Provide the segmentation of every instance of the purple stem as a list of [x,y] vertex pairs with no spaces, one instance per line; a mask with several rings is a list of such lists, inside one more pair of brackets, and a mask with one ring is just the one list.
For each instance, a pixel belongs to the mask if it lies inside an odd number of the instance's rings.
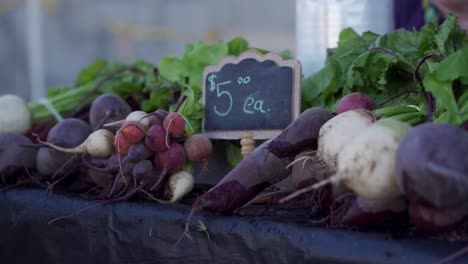
[[435,104],[433,95],[429,92],[426,92],[423,83],[423,78],[420,76],[419,71],[420,67],[424,64],[426,60],[431,59],[436,59],[440,61],[444,59],[444,57],[440,55],[436,54],[429,54],[422,58],[418,65],[417,66],[415,72],[415,77],[418,81],[424,93],[425,93],[428,105],[428,122],[432,122],[433,120],[433,113],[435,109]]
[[406,94],[416,94],[419,92],[416,90],[408,90],[410,91],[406,91],[399,94],[390,98],[378,105],[378,107],[382,106],[389,102],[394,100]]
[[397,55],[396,53],[388,49],[380,47],[375,47],[377,48],[373,48],[366,50],[366,52],[375,50],[380,51],[381,51],[390,55],[394,57]]
[[177,106],[174,112],[175,112],[177,113],[180,108],[187,98],[188,97],[184,95]]

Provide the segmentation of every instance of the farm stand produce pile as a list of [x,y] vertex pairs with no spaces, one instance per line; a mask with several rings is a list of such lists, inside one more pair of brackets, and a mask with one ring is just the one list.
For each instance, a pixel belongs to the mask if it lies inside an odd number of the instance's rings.
[[[397,31],[381,36],[367,32],[360,36],[350,29],[341,31],[338,47],[329,51],[325,67],[317,73],[302,79],[302,114],[277,137],[263,143],[243,160],[236,145],[227,142],[226,150],[233,168],[217,185],[197,197],[187,220],[186,235],[190,237],[190,227],[193,219],[203,212],[224,213],[239,213],[251,204],[263,204],[265,209],[300,207],[311,209],[311,219],[321,221],[328,227],[342,227],[365,228],[376,225],[397,226],[406,232],[414,231],[444,238],[467,239],[466,218],[468,211],[464,203],[468,197],[468,92],[468,35],[456,25],[456,16],[450,16],[440,27],[429,23],[419,31]],[[187,46],[181,58],[169,56],[162,59],[157,67],[141,60],[128,65],[114,62],[97,61],[81,72],[72,87],[51,88],[46,101],[23,102],[15,97],[18,113],[25,113],[25,119],[8,114],[1,126],[1,182],[8,188],[21,185],[41,186],[50,191],[62,190],[79,193],[100,201],[94,205],[131,199],[151,199],[160,202],[176,202],[193,189],[193,162],[203,163],[211,149],[211,144],[200,132],[203,109],[201,102],[203,69],[229,55],[237,55],[250,48],[245,39],[238,38],[208,46],[200,42]],[[281,188],[274,185],[288,177],[292,178],[293,188]],[[21,127],[13,129],[12,123],[20,123]],[[103,140],[95,140],[94,135],[103,136]]]

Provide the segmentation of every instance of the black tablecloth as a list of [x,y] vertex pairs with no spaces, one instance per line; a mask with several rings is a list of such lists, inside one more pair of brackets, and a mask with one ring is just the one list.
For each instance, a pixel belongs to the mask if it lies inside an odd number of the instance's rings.
[[[388,234],[349,231],[317,227],[302,221],[282,217],[268,216],[235,216],[204,214],[200,218],[208,228],[209,238],[206,233],[192,229],[193,240],[184,239],[175,247],[176,242],[182,233],[186,217],[190,208],[186,205],[165,205],[149,202],[123,202],[96,207],[70,218],[47,224],[54,218],[73,213],[85,207],[90,201],[71,195],[58,194],[46,195],[43,190],[25,189],[14,189],[0,193],[0,263],[173,263],[306,263],[432,263],[461,248],[464,244],[424,238],[406,238],[394,239]],[[468,263],[467,257],[454,263]]]

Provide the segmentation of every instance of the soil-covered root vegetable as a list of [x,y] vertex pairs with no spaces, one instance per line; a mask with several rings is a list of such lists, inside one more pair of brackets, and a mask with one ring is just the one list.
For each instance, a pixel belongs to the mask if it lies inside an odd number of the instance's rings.
[[421,202],[410,202],[408,210],[412,223],[416,226],[417,230],[419,230],[426,234],[438,234],[448,232],[456,229],[460,227],[460,223],[468,216],[468,208],[466,204],[462,204],[457,207],[443,209],[435,208],[429,205],[425,204]]
[[363,109],[371,111],[374,110],[375,106],[376,106],[375,102],[371,97],[364,93],[360,92],[355,92],[345,95],[339,102],[336,108],[336,113],[339,114],[343,113],[350,110],[357,109]]
[[364,198],[353,194],[351,195],[345,194],[346,197],[341,201],[339,206],[331,211],[330,219],[331,225],[338,226],[359,226],[364,227],[375,223],[385,217],[389,217],[395,214],[402,213],[407,209],[407,203],[403,195],[395,199],[387,200],[373,200]]
[[42,144],[53,149],[67,153],[82,153],[87,154],[93,157],[104,158],[108,157],[112,155],[114,151],[114,135],[109,131],[105,129],[98,129],[89,135],[83,143],[78,146],[70,148],[66,148],[58,146],[48,142],[39,142]]
[[167,150],[168,146],[166,145],[170,144],[170,141],[166,142],[167,137],[167,133],[166,131],[161,125],[155,124],[149,128],[146,134],[145,141],[146,146],[151,150],[155,152],[161,152]]
[[396,173],[398,185],[403,193],[407,196],[410,201],[423,202],[435,208],[446,209],[457,207],[461,204],[465,204],[468,199],[468,132],[461,128],[446,124],[425,123],[414,127],[403,139],[400,144],[396,154]]
[[206,161],[211,153],[212,153],[212,145],[211,141],[206,135],[202,134],[192,134],[192,135],[188,137],[184,143],[184,147],[188,160],[195,161]]
[[317,150],[320,156],[332,171],[336,170],[337,162],[337,158],[343,147],[349,144],[351,140],[376,121],[376,117],[371,112],[361,109],[351,110],[338,115],[327,121],[320,129],[318,139],[318,145]]
[[166,129],[167,133],[172,136],[175,137],[180,137],[184,135],[185,129],[185,119],[179,114],[175,112],[172,112],[168,114],[164,120],[163,125],[164,129]]
[[[105,124],[125,119],[127,115],[131,113],[131,108],[127,102],[119,96],[111,94],[104,94],[97,97],[92,103],[90,109],[89,116],[89,120],[91,125],[94,129],[98,129]],[[110,130],[115,133],[117,129],[116,127],[106,127]]]
[[391,200],[403,195],[396,181],[396,173],[395,166],[396,152],[400,141],[411,128],[408,124],[392,119],[381,119],[365,129],[345,146],[338,154],[337,166],[337,170],[336,174],[325,180],[311,186],[298,191],[287,197],[283,201],[289,200],[301,194],[323,186],[330,183],[337,185],[342,184],[360,196],[368,199],[383,200]]
[[28,147],[27,145],[33,145],[32,141],[24,135],[13,133],[0,133],[0,179],[2,179],[4,183],[10,180],[15,181],[14,177],[18,177],[25,169],[35,169],[36,165],[36,161],[37,149],[32,147]]
[[[85,122],[79,119],[73,118],[67,118],[56,124],[52,127],[47,136],[47,142],[64,148],[73,148],[83,143],[92,132],[91,127]],[[55,150],[55,149],[47,147],[42,147],[38,149],[37,160],[37,171],[44,176],[51,175],[57,173],[61,174],[67,172],[73,165],[77,158],[74,158],[67,153]]]
[[173,203],[177,202],[193,190],[194,186],[194,178],[192,174],[186,171],[180,171],[171,175],[170,174],[164,193],[164,201],[166,202]]
[[32,124],[32,116],[26,101],[22,98],[18,96],[11,94],[8,94],[0,96],[0,104],[3,109],[0,114],[0,133],[12,133],[23,134],[31,128]]
[[282,133],[272,140],[268,147],[269,151],[280,158],[287,157],[293,157],[302,151],[309,149],[317,149],[317,140],[319,136],[319,130],[325,123],[333,117],[333,114],[326,110],[318,107],[308,109],[301,113],[298,118],[285,128]]
[[167,174],[175,173],[181,170],[187,161],[184,149],[182,145],[177,143],[171,143],[168,149],[162,152],[156,153],[154,161],[157,167],[162,170],[157,181],[150,190],[155,191],[159,187],[166,177]]

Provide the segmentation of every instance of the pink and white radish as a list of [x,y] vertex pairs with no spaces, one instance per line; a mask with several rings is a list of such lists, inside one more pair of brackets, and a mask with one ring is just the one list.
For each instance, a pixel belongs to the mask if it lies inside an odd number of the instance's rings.
[[108,127],[119,126],[125,127],[126,124],[133,123],[138,123],[138,125],[144,130],[142,131],[147,131],[150,126],[150,117],[146,112],[137,110],[132,112],[128,114],[124,120],[120,120],[110,123],[105,124],[104,127]]

